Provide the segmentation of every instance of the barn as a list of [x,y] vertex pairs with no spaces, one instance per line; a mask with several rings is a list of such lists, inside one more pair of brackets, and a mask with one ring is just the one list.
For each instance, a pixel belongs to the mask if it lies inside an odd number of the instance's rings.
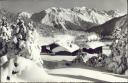
[[84,53],[85,52],[86,52],[90,54],[96,54],[94,53],[98,54],[102,53],[103,49],[103,46],[105,46],[105,44],[99,41],[93,41],[91,42],[87,42],[87,47],[82,49]]

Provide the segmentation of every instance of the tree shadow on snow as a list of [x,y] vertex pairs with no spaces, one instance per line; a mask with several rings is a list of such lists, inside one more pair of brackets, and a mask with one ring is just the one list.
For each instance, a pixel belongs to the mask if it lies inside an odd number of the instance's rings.
[[128,76],[115,74],[113,73],[104,73],[110,75],[117,77],[128,79]]
[[70,67],[65,64],[67,61],[49,61],[43,60],[44,64],[43,66],[48,69],[56,69],[65,68]]
[[43,60],[44,65],[43,66],[48,69],[55,69],[58,64],[57,62],[49,61]]
[[61,74],[49,74],[51,75],[58,76],[71,78],[83,80],[88,80],[96,82],[108,82],[106,81],[105,81],[93,78],[83,76],[77,75],[79,76],[73,75]]
[[[106,72],[107,73],[109,72],[104,69],[106,68],[101,67],[97,68],[99,67],[93,67],[87,66],[87,65],[83,63],[79,63],[75,64],[67,65],[63,63],[61,62],[63,61],[49,61],[43,60],[44,62],[44,67],[48,69],[55,69],[68,68],[76,68],[87,69],[101,72]],[[66,60],[64,61],[68,63],[70,61],[66,61]],[[60,65],[61,65],[61,66],[60,67]]]
[[[127,76],[115,74],[106,70],[104,67],[92,67],[85,65],[87,64],[81,63],[77,64],[73,64],[69,66],[62,64],[60,60],[59,62],[57,61],[47,61],[43,60],[44,62],[44,67],[48,69],[55,69],[68,68],[78,68],[91,70],[101,72],[105,74],[111,75],[117,77],[124,78],[128,79],[128,77]],[[84,77],[78,76],[74,76],[74,77],[78,77],[81,78],[79,77],[83,78]],[[71,77],[73,77],[71,75],[67,75]],[[63,65],[64,66],[59,66],[59,65]],[[68,60],[67,62],[69,62]],[[59,73],[59,75],[60,75],[60,74]]]
[[85,64],[75,64],[77,65],[72,65],[71,68],[79,68],[92,70],[102,72],[107,72],[108,73],[108,71],[105,71],[107,70],[103,67],[92,67],[88,66]]

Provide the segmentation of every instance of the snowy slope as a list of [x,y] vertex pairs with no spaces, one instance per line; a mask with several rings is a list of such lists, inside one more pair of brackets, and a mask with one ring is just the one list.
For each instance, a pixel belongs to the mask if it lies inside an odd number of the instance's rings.
[[[126,76],[115,74],[108,72],[107,72],[101,68],[97,69],[98,68],[87,67],[86,65],[82,64],[74,64],[71,66],[64,66],[64,62],[72,61],[76,56],[56,56],[42,55],[42,59],[46,61],[48,61],[43,63],[45,64],[49,62],[52,62],[50,63],[52,64],[53,65],[48,64],[47,65],[54,67],[51,69],[48,69],[45,71],[49,72],[47,73],[53,76],[65,77],[82,80],[85,82],[89,81],[92,82],[128,82],[128,77]],[[56,67],[52,66],[55,64],[53,64],[52,63],[58,63],[54,66]],[[90,56],[89,54],[88,59]],[[60,80],[62,80],[61,78]],[[66,79],[65,81],[67,81]]]
[[[31,60],[20,57],[19,56],[17,61],[19,65],[17,68],[14,68],[12,64],[13,64],[15,60],[13,59],[11,59],[11,60],[7,66],[6,67],[6,68],[1,70],[2,74],[0,75],[2,76],[1,81],[4,82],[84,82],[85,80],[81,80],[73,78],[64,77],[56,76],[52,76],[47,74],[46,71],[43,70],[43,67],[39,66],[35,63],[32,61]],[[16,75],[12,75],[10,74],[12,70],[16,71],[20,72]],[[5,79],[7,78],[5,77],[10,76],[10,80]],[[85,81],[87,82],[91,82],[88,80]]]
[[[4,70],[3,68],[1,71],[1,77],[2,75],[1,80],[3,82],[128,82],[128,80],[127,78],[120,75],[118,75],[110,73],[105,72],[101,72],[101,70],[90,69],[87,67],[83,65],[79,65],[79,67],[70,67],[60,68],[62,67],[55,69],[45,69],[44,71],[43,67],[32,61],[31,60],[20,57],[18,57],[17,62],[19,65],[16,69],[13,65],[13,64],[15,60],[16,59],[11,59],[9,63],[8,62],[8,66],[7,64]],[[19,73],[15,75],[8,74],[13,70],[15,71],[19,71]],[[59,60],[60,57],[62,60],[62,57],[56,56],[50,56],[53,57],[57,57],[53,59],[55,59],[55,61]],[[63,57],[63,59],[68,60],[69,58],[72,59],[74,58],[74,56],[72,57]],[[10,76],[10,80],[6,80],[7,75],[8,76]],[[49,61],[53,61],[54,60],[50,59],[47,56],[47,60],[49,59]],[[44,61],[44,58],[43,59]]]
[[117,76],[116,78],[116,74],[114,77],[114,74],[103,72],[97,71],[90,69],[76,68],[63,68],[59,69],[54,69],[49,71],[50,74],[57,76],[62,76],[66,77],[73,78],[73,77],[77,79],[85,80],[84,82],[88,82],[86,80],[89,80],[93,82],[128,82],[128,79],[119,77]]

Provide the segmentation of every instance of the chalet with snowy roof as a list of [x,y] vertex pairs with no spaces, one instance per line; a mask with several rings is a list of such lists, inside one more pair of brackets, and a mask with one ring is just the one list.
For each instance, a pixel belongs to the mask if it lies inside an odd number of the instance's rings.
[[52,48],[52,52],[56,54],[57,55],[68,55],[66,54],[71,55],[74,54],[72,53],[79,49],[79,47],[75,44],[71,43],[57,42],[56,41],[57,46],[58,44],[59,46],[53,49]]
[[90,42],[87,42],[87,47],[82,49],[84,53],[85,52],[86,52],[90,54],[96,54],[94,53],[99,54],[103,52],[103,46],[104,46],[106,45],[102,42],[98,41],[94,41]]
[[[55,42],[51,44],[46,46],[42,46],[42,51],[41,49],[42,53],[46,52],[45,53],[51,53],[55,55],[75,55],[76,51],[79,50],[79,46],[78,46],[75,44],[71,43],[67,42],[69,43],[65,42],[67,43],[63,42],[57,41],[59,42]],[[49,52],[49,51],[50,51],[51,52]]]

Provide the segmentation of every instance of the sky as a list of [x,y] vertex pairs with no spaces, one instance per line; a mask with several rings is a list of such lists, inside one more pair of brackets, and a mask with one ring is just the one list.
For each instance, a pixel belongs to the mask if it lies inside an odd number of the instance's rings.
[[84,7],[93,8],[104,10],[109,10],[113,9],[114,10],[118,10],[122,12],[126,12],[127,10],[126,11],[127,7],[127,0],[0,0],[0,8],[5,8],[11,11],[16,12],[24,11],[31,12],[36,12],[40,11],[44,9],[46,9],[50,7],[59,7],[66,8],[81,7],[86,6]]

